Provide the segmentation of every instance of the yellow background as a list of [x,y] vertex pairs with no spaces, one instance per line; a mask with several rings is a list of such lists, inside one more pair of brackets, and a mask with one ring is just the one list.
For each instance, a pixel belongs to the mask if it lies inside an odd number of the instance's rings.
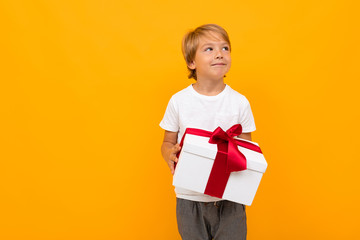
[[49,1],[1,0],[0,5],[1,47],[0,80],[0,239],[68,240],[73,239],[99,240],[124,239],[180,239],[177,232],[174,195],[171,175],[160,153],[163,131],[158,125],[172,94],[188,86],[192,81],[187,79],[187,71],[180,50],[180,42],[185,32],[205,23],[217,23],[228,31],[232,44],[232,68],[226,78],[226,82],[250,100],[257,128],[252,137],[261,146],[269,165],[251,207],[247,207],[248,225],[248,239],[360,239],[359,223],[360,203],[359,113],[360,47],[358,9],[357,1],[286,1],[282,0],[222,1],[169,1],[107,0]]

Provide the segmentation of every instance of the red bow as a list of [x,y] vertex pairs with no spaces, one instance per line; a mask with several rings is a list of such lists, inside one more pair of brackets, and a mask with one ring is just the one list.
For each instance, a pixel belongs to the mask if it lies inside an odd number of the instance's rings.
[[233,137],[240,135],[242,132],[242,127],[240,124],[236,124],[229,129],[225,132],[222,128],[218,127],[212,134],[210,138],[209,143],[216,144],[224,143],[228,143],[227,146],[227,151],[224,153],[227,153],[226,166],[226,172],[230,173],[232,172],[245,170],[247,168],[246,159],[244,155],[238,150],[237,143]]

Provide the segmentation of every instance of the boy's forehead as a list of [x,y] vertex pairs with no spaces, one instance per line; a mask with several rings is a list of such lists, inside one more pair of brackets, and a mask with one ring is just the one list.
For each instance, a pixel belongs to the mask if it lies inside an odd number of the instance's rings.
[[220,34],[213,32],[207,32],[207,33],[200,37],[199,40],[199,46],[202,45],[214,43],[227,43],[227,42]]

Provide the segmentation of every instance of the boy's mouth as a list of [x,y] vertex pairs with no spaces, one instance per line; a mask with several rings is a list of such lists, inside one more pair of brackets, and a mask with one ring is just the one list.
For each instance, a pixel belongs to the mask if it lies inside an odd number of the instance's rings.
[[223,66],[227,64],[224,63],[216,63],[214,64],[210,65],[212,66]]

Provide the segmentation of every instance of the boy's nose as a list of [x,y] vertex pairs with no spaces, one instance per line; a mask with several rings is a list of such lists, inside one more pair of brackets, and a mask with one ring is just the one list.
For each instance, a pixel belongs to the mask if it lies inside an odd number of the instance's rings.
[[215,58],[218,59],[222,59],[223,57],[223,56],[221,51],[217,51],[215,55]]

